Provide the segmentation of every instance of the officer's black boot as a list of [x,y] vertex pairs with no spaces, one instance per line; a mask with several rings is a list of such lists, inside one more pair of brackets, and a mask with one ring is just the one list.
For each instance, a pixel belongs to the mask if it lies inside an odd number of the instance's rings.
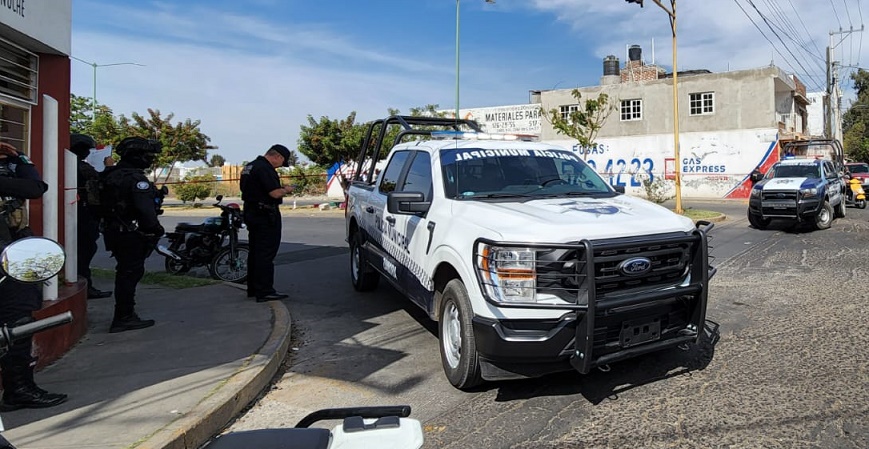
[[0,404],[0,411],[10,411],[25,408],[45,408],[59,405],[67,400],[67,395],[50,393],[38,387],[33,380],[33,367],[25,364],[21,366],[6,366],[2,373],[2,382],[4,390]]
[[116,312],[115,316],[111,324],[109,332],[112,333],[125,332],[123,331],[142,329],[153,326],[156,322],[150,319],[146,320],[140,318],[135,312],[128,314],[124,314],[120,315]]
[[94,286],[88,286],[87,297],[89,299],[97,299],[106,298],[112,296],[112,291],[102,291],[93,287]]

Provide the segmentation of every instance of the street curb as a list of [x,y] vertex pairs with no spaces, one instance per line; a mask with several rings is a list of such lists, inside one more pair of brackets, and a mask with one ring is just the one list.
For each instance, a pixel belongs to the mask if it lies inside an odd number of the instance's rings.
[[699,221],[705,221],[715,223],[726,221],[727,217],[725,214],[721,213],[720,215],[714,217],[701,219],[695,219],[694,221],[695,223]]
[[269,301],[273,316],[272,331],[262,347],[248,358],[247,363],[232,376],[216,387],[214,391],[182,417],[159,430],[142,442],[131,446],[137,449],[195,449],[201,447],[235,418],[267,387],[282,364],[290,344],[291,324],[290,314],[286,306],[280,301]]

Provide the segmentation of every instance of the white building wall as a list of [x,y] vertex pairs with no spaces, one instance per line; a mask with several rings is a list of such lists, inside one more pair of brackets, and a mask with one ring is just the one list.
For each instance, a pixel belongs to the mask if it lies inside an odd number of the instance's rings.
[[[775,127],[749,130],[680,133],[680,153],[682,177],[682,196],[686,198],[747,198],[750,192],[749,173],[757,166],[767,167],[778,160],[778,136]],[[665,180],[668,171],[671,175],[675,168],[672,164],[666,169],[666,160],[674,157],[672,133],[652,135],[604,138],[598,139],[600,146],[584,155],[586,161],[614,186],[624,186],[627,193],[641,197],[647,196],[641,180],[649,174],[653,183],[658,179],[667,184],[670,191],[675,192],[674,180]],[[545,142],[579,152],[577,140],[555,140],[545,140]]]

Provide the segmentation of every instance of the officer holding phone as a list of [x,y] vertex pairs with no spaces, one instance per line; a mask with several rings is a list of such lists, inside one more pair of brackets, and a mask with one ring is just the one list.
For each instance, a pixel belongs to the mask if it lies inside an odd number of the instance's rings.
[[248,297],[256,298],[257,302],[286,299],[288,295],[277,292],[274,287],[274,260],[281,242],[281,215],[279,209],[283,197],[293,192],[293,186],[281,184],[276,168],[289,166],[290,152],[288,148],[276,143],[268,149],[266,153],[245,166],[240,177],[240,186],[242,194],[244,218],[248,231],[249,246],[247,288]]

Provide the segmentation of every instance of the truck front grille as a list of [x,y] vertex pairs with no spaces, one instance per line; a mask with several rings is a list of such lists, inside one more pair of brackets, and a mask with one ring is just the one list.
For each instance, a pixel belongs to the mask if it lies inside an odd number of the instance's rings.
[[[537,249],[537,290],[539,294],[553,294],[566,301],[574,302],[581,292],[588,289],[587,269],[589,260],[593,261],[593,269],[595,296],[600,299],[612,294],[681,284],[688,271],[692,253],[692,240],[684,234],[678,234],[679,239],[675,239],[671,236],[654,236],[643,239],[631,238],[592,242],[591,246],[593,253],[590,258],[584,247]],[[618,268],[625,262],[637,258],[647,259],[651,265],[650,270],[636,276]]]

